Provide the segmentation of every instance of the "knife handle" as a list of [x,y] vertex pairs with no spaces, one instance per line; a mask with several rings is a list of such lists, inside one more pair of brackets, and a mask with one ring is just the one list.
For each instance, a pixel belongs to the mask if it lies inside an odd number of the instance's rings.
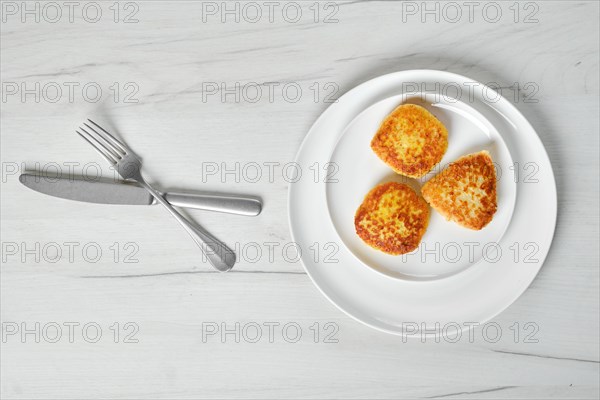
[[262,209],[262,203],[260,199],[252,197],[234,195],[200,194],[166,193],[162,196],[172,205],[178,207],[191,208],[212,211],[249,216],[254,216],[259,215]]

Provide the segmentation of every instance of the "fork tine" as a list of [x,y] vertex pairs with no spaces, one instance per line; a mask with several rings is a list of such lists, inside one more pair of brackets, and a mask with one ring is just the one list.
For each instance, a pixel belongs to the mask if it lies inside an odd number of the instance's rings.
[[123,154],[127,153],[127,149],[126,146],[107,131],[96,123],[90,119],[87,120],[94,125],[106,134],[109,140],[110,139],[112,143],[112,144],[116,146]]
[[119,160],[123,157],[114,146],[113,146],[104,138],[96,131],[90,128],[94,134],[90,133],[84,127],[78,127],[84,132],[107,152],[112,155],[114,159]]
[[[103,134],[99,132],[91,126],[84,122],[83,125],[96,135],[89,135],[94,136],[97,140],[102,142],[104,147],[111,150],[111,151],[116,157],[120,159],[125,153],[121,148],[116,146],[112,141]],[[85,130],[82,125],[81,130]],[[86,131],[86,133],[90,133]]]
[[[117,163],[113,156],[106,153],[104,147],[100,147],[90,140],[88,137],[77,130],[76,129],[76,133],[82,137],[85,140],[104,158],[110,163],[108,164],[114,165]],[[90,134],[85,131],[90,138],[94,139],[93,137],[89,135]]]

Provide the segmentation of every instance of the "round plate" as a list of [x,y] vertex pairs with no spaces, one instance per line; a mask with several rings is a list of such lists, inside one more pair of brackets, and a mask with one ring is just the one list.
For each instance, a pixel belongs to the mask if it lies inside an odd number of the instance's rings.
[[[439,98],[435,94],[420,93],[397,95],[376,103],[361,113],[348,125],[337,144],[331,157],[329,167],[336,172],[335,178],[326,180],[327,205],[333,225],[346,248],[365,265],[394,278],[414,280],[429,280],[449,277],[478,263],[484,258],[481,252],[471,252],[472,243],[499,243],[511,220],[516,200],[516,185],[512,158],[506,144],[497,130],[483,115],[462,101],[452,98]],[[394,181],[407,184],[420,193],[420,187],[450,163],[461,156],[486,149],[494,161],[497,172],[497,194],[498,210],[491,222],[482,230],[474,231],[447,220],[432,209],[428,228],[418,248],[411,253],[401,256],[388,255],[365,244],[355,232],[354,215],[367,193],[379,183]],[[448,148],[441,162],[430,173],[418,180],[405,177],[396,173],[376,156],[370,148],[370,142],[385,117],[400,105],[408,103],[417,104],[426,108],[446,126],[449,132]]]
[[[289,186],[289,220],[292,237],[302,251],[302,262],[309,276],[324,295],[343,311],[357,320],[385,332],[407,335],[428,334],[414,331],[415,325],[427,329],[440,329],[443,335],[466,329],[471,323],[482,323],[494,317],[518,298],[535,278],[550,248],[555,226],[557,207],[555,182],[549,159],[539,138],[532,127],[513,105],[485,85],[462,76],[446,72],[427,70],[412,70],[385,75],[367,82],[348,92],[326,110],[312,127],[301,146],[295,161],[305,174]],[[480,263],[448,278],[423,281],[392,279],[365,266],[344,246],[329,219],[325,181],[334,178],[336,174],[331,173],[324,179],[314,180],[309,173],[317,167],[326,168],[336,144],[350,122],[368,107],[391,96],[407,93],[414,88],[436,88],[432,93],[442,97],[451,90],[463,92],[453,97],[465,103],[482,115],[500,134],[512,157],[516,180],[517,193],[513,216],[499,243],[474,243],[474,254],[482,254]],[[314,252],[315,244],[326,251]],[[440,262],[448,262],[442,257]]]

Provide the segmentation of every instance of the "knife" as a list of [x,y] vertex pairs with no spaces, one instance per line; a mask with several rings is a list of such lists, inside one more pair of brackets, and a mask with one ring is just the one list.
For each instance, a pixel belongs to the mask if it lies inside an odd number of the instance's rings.
[[[157,203],[147,190],[135,184],[122,181],[118,182],[107,180],[88,180],[81,177],[60,178],[43,176],[33,173],[22,173],[18,180],[25,186],[38,192],[61,198],[85,202],[105,204],[138,205],[151,205]],[[259,215],[262,209],[262,203],[260,199],[248,196],[228,194],[204,193],[193,194],[189,193],[163,193],[163,197],[174,206],[250,216]]]

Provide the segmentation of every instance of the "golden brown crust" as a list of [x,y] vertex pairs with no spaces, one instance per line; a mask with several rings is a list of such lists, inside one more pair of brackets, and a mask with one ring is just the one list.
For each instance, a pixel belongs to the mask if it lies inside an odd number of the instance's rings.
[[385,118],[371,142],[371,147],[375,154],[395,171],[403,175],[414,178],[422,177],[441,161],[447,149],[448,143],[448,133],[443,124],[433,115],[423,107],[412,104],[406,104],[398,107]]
[[369,192],[355,214],[355,228],[358,235],[366,243],[372,247],[386,253],[396,255],[408,253],[417,248],[427,228],[429,217],[429,208],[427,204],[413,189],[406,185],[394,182],[388,182],[377,186]]
[[492,220],[497,208],[496,174],[492,159],[487,151],[465,155],[449,165],[446,169],[426,183],[421,190],[423,196],[430,205],[447,219],[455,222],[464,227],[476,230],[480,230]]

